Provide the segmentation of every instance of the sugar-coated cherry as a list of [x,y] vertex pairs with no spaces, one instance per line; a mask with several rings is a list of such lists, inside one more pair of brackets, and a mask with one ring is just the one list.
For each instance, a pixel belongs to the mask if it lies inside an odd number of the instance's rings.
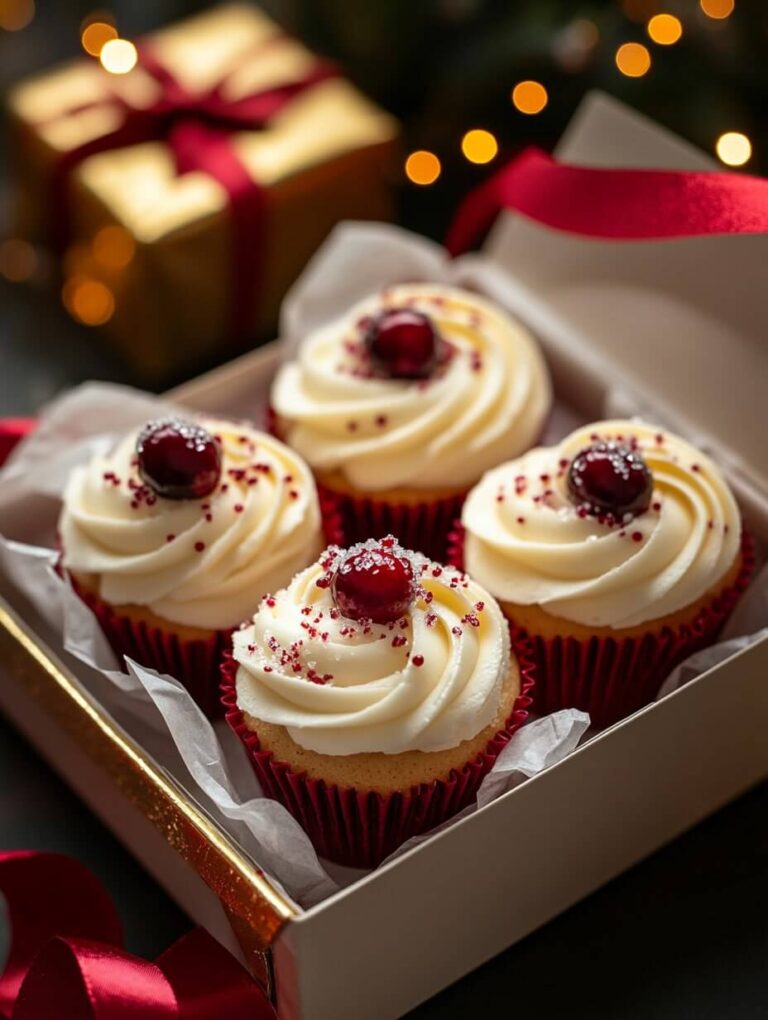
[[221,452],[219,442],[201,425],[178,419],[164,419],[148,423],[141,432],[137,440],[136,449],[140,478],[160,496],[170,499],[198,499],[210,494],[218,483],[221,473]]
[[640,453],[625,444],[609,441],[596,442],[580,451],[573,459],[568,474],[568,486],[570,495],[574,502],[594,516],[610,514],[620,521],[628,514],[636,515],[645,511],[650,504],[653,486],[652,475]]
[[365,335],[365,343],[374,366],[393,378],[415,379],[428,377],[436,366],[439,358],[440,341],[432,321],[427,315],[409,308],[392,308],[381,313],[368,325]]
[[351,550],[340,562],[333,576],[331,589],[335,604],[345,617],[355,620],[367,619],[377,623],[387,623],[398,619],[406,613],[414,597],[414,581],[411,563],[403,554],[399,555],[392,549],[380,545],[373,547],[366,547]]

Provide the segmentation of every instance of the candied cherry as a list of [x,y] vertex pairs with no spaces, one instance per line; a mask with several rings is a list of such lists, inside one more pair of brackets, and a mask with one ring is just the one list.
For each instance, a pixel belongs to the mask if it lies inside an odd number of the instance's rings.
[[221,474],[221,452],[219,443],[206,429],[197,424],[178,419],[165,419],[148,423],[138,436],[136,447],[139,475],[159,496],[169,499],[198,499],[210,494],[218,484]]
[[609,514],[620,521],[629,514],[633,516],[644,512],[650,504],[653,486],[652,475],[640,453],[625,444],[611,441],[599,441],[583,449],[573,458],[568,474],[568,490],[573,501],[593,516]]
[[339,563],[333,576],[331,586],[332,595],[336,605],[345,617],[355,620],[367,619],[377,623],[387,623],[398,619],[406,613],[414,597],[414,580],[411,562],[395,547],[378,546],[366,546],[351,549]]
[[438,364],[441,346],[439,337],[432,321],[427,315],[409,308],[392,308],[381,313],[368,326],[365,333],[365,344],[374,366],[391,378],[415,379],[427,378]]

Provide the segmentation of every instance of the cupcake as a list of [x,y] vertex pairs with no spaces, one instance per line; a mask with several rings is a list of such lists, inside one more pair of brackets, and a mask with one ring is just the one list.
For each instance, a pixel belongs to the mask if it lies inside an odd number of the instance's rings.
[[669,671],[691,653],[713,641],[750,577],[752,562],[750,544],[744,539],[738,506],[720,470],[707,456],[670,432],[632,421],[615,420],[584,426],[553,447],[541,447],[488,473],[467,497],[451,557],[498,599],[511,625],[513,639],[530,638],[538,667],[536,709],[543,713],[570,706],[589,711],[594,725],[605,727],[653,700]]
[[342,317],[305,338],[296,355],[278,371],[270,396],[277,433],[306,459],[315,474],[323,504],[340,515],[348,543],[394,532],[405,545],[443,560],[447,536],[467,492],[486,470],[530,448],[539,438],[551,404],[551,386],[544,360],[530,332],[494,305],[468,292],[429,284],[394,286],[359,303]]
[[342,550],[333,546],[282,590],[264,599],[251,622],[233,634],[232,654],[224,659],[222,691],[228,721],[244,742],[265,793],[283,803],[301,823],[321,855],[344,864],[371,868],[409,837],[428,830],[467,805],[513,731],[525,721],[531,665],[511,654],[508,629],[499,607],[479,585],[456,570],[438,565],[400,547],[391,535]]
[[297,571],[313,561],[325,544],[314,480],[301,458],[273,437],[227,421],[163,419],[127,435],[108,455],[100,455],[73,471],[65,491],[59,525],[62,567],[80,596],[92,608],[115,651],[181,680],[208,715],[218,708],[218,666],[233,628],[253,613],[262,594],[288,582]]

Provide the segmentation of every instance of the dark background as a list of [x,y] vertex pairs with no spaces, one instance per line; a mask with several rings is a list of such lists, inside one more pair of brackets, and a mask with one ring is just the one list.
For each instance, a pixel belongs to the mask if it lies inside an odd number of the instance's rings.
[[[406,151],[425,147],[440,156],[444,173],[431,188],[401,182],[399,219],[409,227],[440,238],[459,197],[528,141],[551,147],[586,89],[598,86],[629,102],[710,152],[722,131],[738,130],[750,136],[755,150],[748,171],[767,171],[766,116],[768,105],[768,2],[737,0],[735,13],[721,22],[703,16],[696,0],[586,2],[541,0],[296,0],[263,5],[285,26],[306,38],[315,49],[339,60],[352,78],[404,121]],[[765,784],[412,1014],[421,1019],[525,1013],[533,1017],[570,1017],[715,1020],[768,1017],[768,788]],[[22,741],[0,721],[0,845],[52,849],[73,854],[94,869],[114,894],[126,923],[128,949],[148,957],[159,953],[190,923]],[[0,278],[1,415],[31,413],[60,389],[88,377],[136,382],[131,372],[103,347],[97,334],[69,320],[59,303],[53,275],[43,261],[31,280],[17,285]],[[19,31],[0,31],[0,87],[78,52],[80,23],[93,7],[69,0],[39,0],[31,24]],[[119,0],[108,5],[122,36],[132,37],[208,5],[188,0]],[[472,166],[460,155],[459,138],[470,127],[485,127],[499,139],[500,153],[489,166]],[[508,97],[514,83],[528,77],[545,83],[550,97],[546,109],[535,117],[517,113]],[[651,72],[636,80],[620,75],[613,60],[617,46],[624,41],[645,42],[653,57]],[[644,21],[662,9],[683,19],[684,38],[672,47],[655,46],[646,39]],[[11,230],[12,200],[6,173],[0,175],[0,240]],[[456,931],[457,939],[471,939],[471,931]]]

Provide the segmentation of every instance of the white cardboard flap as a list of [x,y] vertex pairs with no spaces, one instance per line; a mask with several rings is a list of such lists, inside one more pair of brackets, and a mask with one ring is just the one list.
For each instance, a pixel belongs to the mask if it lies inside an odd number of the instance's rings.
[[[764,335],[768,327],[768,235],[702,237],[676,240],[631,242],[585,239],[547,228],[507,211],[499,219],[486,244],[486,254],[540,300],[567,326],[571,355],[577,357],[584,337],[598,354],[608,385],[632,383],[646,407],[667,406],[666,423],[698,438],[750,485],[768,495],[768,446],[763,437],[768,399],[768,344]],[[566,162],[608,167],[708,170],[717,169],[715,162],[649,120],[603,94],[593,93],[583,101],[555,154]]]

